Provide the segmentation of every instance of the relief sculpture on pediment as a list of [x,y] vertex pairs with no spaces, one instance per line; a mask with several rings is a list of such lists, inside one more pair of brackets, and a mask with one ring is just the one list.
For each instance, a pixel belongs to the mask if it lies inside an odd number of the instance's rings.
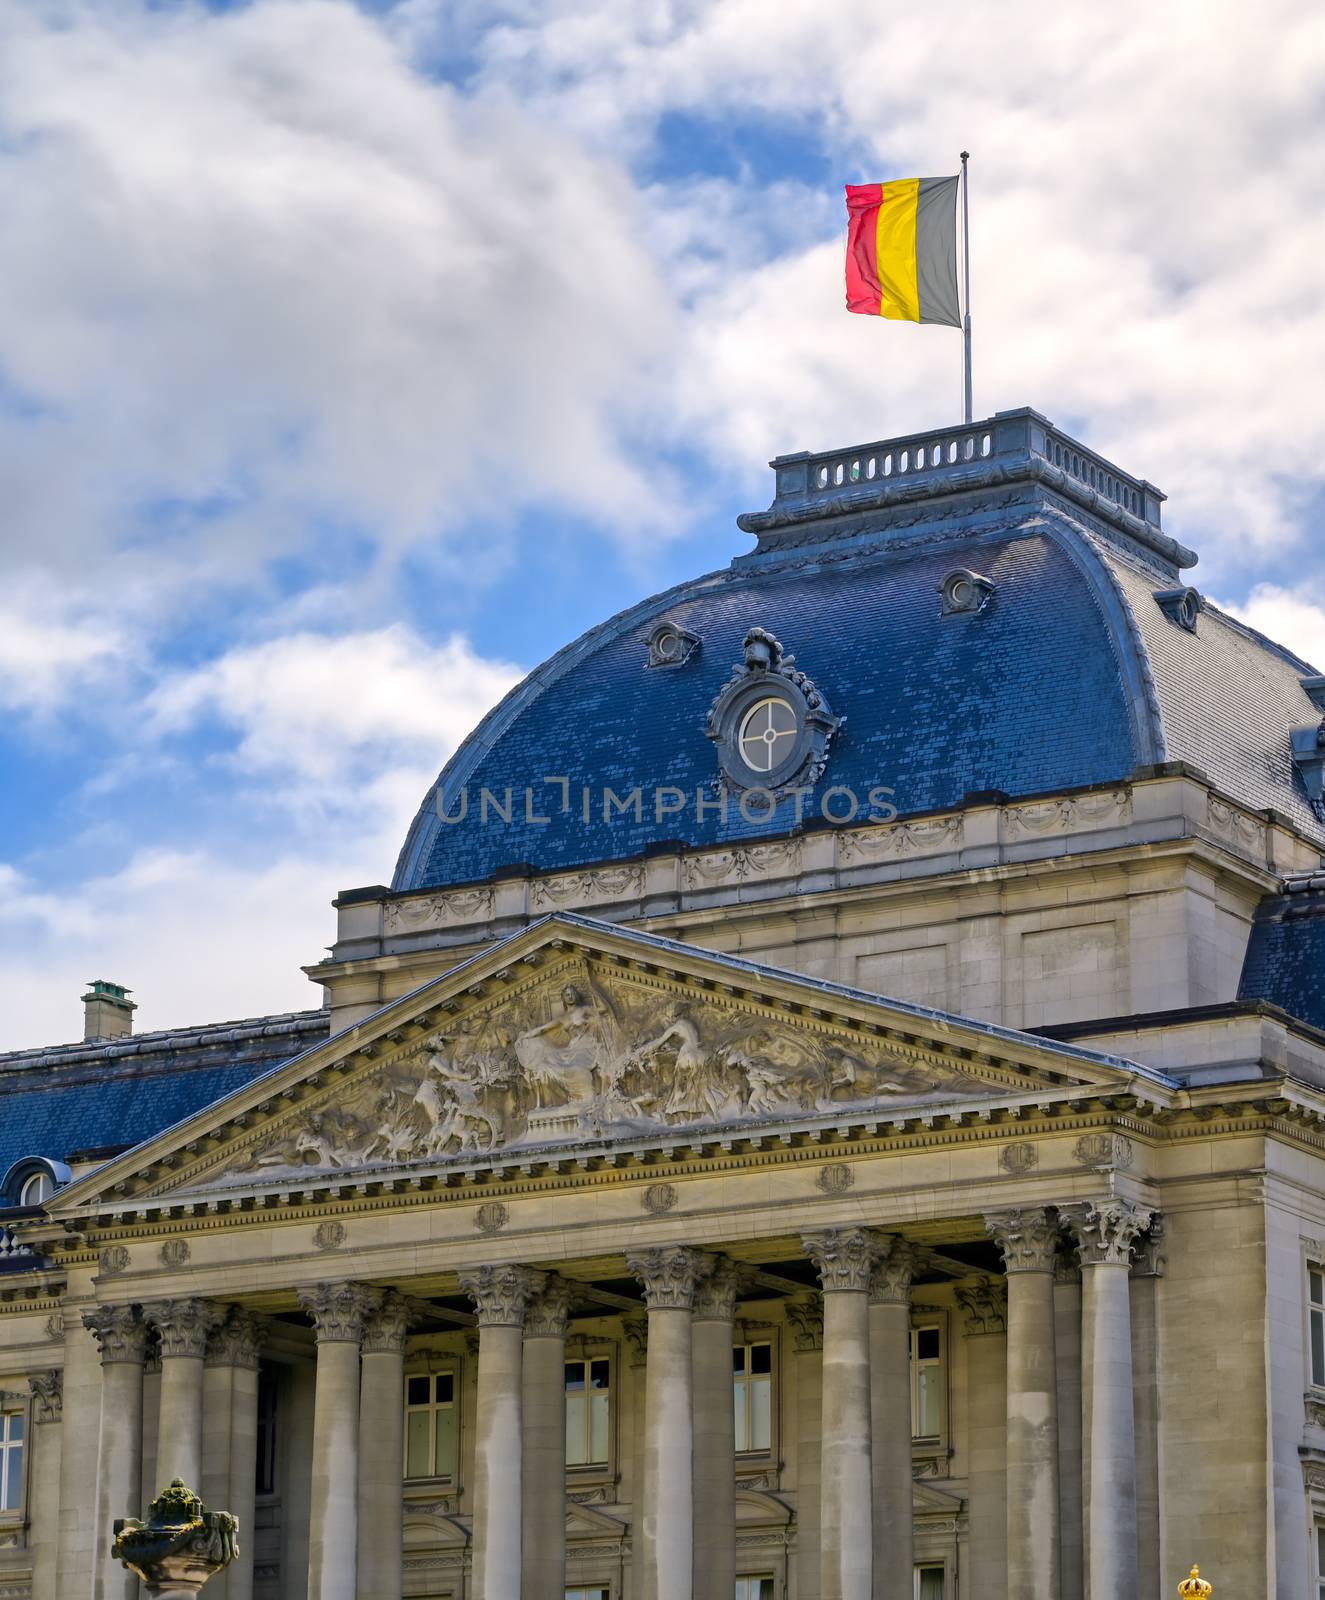
[[735,1125],[810,1115],[888,1099],[922,1101],[978,1092],[981,1082],[960,1069],[899,1060],[881,1041],[792,1024],[706,995],[694,998],[621,984],[608,987],[584,970],[534,993],[470,1012],[420,1040],[406,1053],[340,1088],[333,1102],[297,1113],[246,1150],[240,1171],[330,1170],[481,1155],[498,1148],[639,1135],[691,1124]]

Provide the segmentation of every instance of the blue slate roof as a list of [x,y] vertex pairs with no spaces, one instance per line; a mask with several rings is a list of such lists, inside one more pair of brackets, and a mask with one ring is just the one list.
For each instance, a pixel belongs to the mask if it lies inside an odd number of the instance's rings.
[[[861,460],[906,459],[887,444],[821,458],[779,458],[775,507],[740,521],[761,536],[757,552],[632,608],[589,632],[535,671],[481,723],[426,795],[398,861],[393,888],[402,891],[479,880],[524,863],[540,871],[639,857],[650,846],[678,840],[699,847],[788,833],[797,824],[794,799],[753,820],[713,805],[718,763],[705,721],[754,624],[772,631],[845,720],[803,814],[814,818],[829,788],[850,789],[865,816],[869,791],[885,785],[902,815],[953,808],[978,791],[1027,796],[1120,781],[1162,762],[1183,761],[1202,770],[1223,793],[1253,808],[1275,807],[1308,833],[1325,838],[1290,761],[1289,728],[1320,718],[1300,684],[1307,664],[1210,607],[1192,634],[1169,619],[1155,600],[1196,557],[1158,530],[1160,493],[1085,452],[1030,413],[1014,413],[937,443],[910,443],[926,468],[904,483],[864,481]],[[963,566],[993,581],[995,591],[981,612],[942,617],[937,589],[946,575]],[[647,637],[664,618],[700,637],[701,647],[683,666],[648,668]],[[643,817],[604,814],[605,791],[625,795],[643,789]],[[664,785],[687,792],[683,814],[656,816],[653,796]],[[994,442],[986,460],[949,460],[983,428]],[[805,489],[814,474],[844,480],[846,488]],[[484,789],[513,811],[510,822],[481,800]],[[944,465],[930,470],[930,448],[944,452]],[[696,790],[711,804],[699,815]]]
[[1325,873],[1288,878],[1283,893],[1268,897],[1259,907],[1246,954],[1239,989],[1239,999],[1259,999],[1272,1002],[1300,1021],[1325,1031]]
[[318,1010],[137,1035],[117,1041],[72,1045],[0,1055],[0,1174],[19,1158],[32,1155],[65,1162],[77,1152],[132,1147],[329,1036],[328,1013]]

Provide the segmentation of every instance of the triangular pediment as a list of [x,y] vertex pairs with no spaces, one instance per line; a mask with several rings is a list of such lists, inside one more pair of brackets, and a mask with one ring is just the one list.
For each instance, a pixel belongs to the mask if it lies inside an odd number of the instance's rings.
[[529,1161],[556,1151],[599,1151],[693,1130],[696,1137],[754,1138],[767,1129],[929,1114],[945,1105],[1081,1087],[1120,1090],[1145,1070],[1068,1046],[895,1002],[584,918],[561,914],[529,927],[71,1186],[52,1209],[72,1210],[95,1203],[294,1186]]

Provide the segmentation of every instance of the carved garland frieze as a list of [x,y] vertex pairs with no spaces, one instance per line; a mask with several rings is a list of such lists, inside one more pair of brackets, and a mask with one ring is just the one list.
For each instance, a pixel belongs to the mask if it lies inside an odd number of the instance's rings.
[[[696,1124],[734,1124],[905,1100],[914,1103],[979,1092],[988,1085],[974,1073],[946,1063],[904,1058],[896,1048],[869,1034],[787,1020],[748,1005],[654,980],[635,982],[572,960],[509,993],[487,998],[298,1110],[277,1117],[246,1145],[225,1175],[228,1180],[428,1161],[586,1137],[633,1136]],[[318,1249],[333,1250],[344,1242],[343,1224],[327,1221],[314,1234]]]
[[800,868],[801,840],[793,839],[687,856],[684,864],[683,879],[686,888],[695,889],[709,887],[722,882],[741,883],[752,877],[769,876],[795,876]]
[[576,873],[535,880],[531,890],[531,902],[534,908],[637,898],[644,888],[644,867],[635,865],[588,870]]
[[463,923],[487,919],[491,914],[494,903],[493,888],[486,887],[386,902],[383,911],[383,928],[387,936],[447,923]]
[[1006,807],[1003,814],[1006,837],[1013,839],[1097,828],[1107,824],[1124,825],[1132,816],[1132,802],[1129,790],[1120,790],[1102,794],[1086,794]]
[[947,817],[876,826],[868,829],[845,831],[839,835],[839,852],[842,865],[848,865],[857,861],[872,861],[935,853],[958,846],[963,836],[964,820],[961,814]]

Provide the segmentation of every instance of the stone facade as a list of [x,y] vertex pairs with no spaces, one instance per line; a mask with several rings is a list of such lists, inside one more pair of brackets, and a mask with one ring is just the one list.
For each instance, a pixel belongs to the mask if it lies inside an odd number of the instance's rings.
[[[207,1588],[213,1600],[561,1600],[568,1590],[631,1600],[1040,1600],[1165,1595],[1196,1559],[1225,1593],[1302,1600],[1313,1591],[1315,1528],[1325,1525],[1325,1034],[1238,989],[1258,910],[1294,874],[1320,872],[1320,832],[1176,760],[1029,795],[983,791],[922,815],[759,837],[664,844],[625,859],[343,894],[333,955],[308,971],[327,993],[331,1031],[297,1020],[299,1052],[155,1125],[136,1149],[87,1157],[45,1203],[0,1217],[0,1414],[20,1420],[19,1489],[0,1517],[0,1598],[130,1600],[136,1581],[108,1556],[110,1521],[139,1515],[172,1474],[239,1518],[239,1555]],[[1177,562],[1150,487],[1091,464],[1055,467],[1049,436],[1030,475],[1128,539],[1151,565]],[[863,456],[779,463],[779,502],[759,525],[762,561],[815,539],[796,507]],[[642,620],[639,671],[666,685],[703,666],[705,626]],[[943,626],[978,626],[1008,601],[1010,581],[974,548],[962,566],[979,604],[943,607]],[[815,670],[797,692],[833,701],[833,737],[805,743],[809,764],[847,759],[852,697]],[[754,670],[793,670],[768,630],[749,629]],[[1195,634],[1154,603],[1154,626],[1197,640],[1215,624],[1197,607]],[[843,538],[858,539],[863,513],[842,501]]]

